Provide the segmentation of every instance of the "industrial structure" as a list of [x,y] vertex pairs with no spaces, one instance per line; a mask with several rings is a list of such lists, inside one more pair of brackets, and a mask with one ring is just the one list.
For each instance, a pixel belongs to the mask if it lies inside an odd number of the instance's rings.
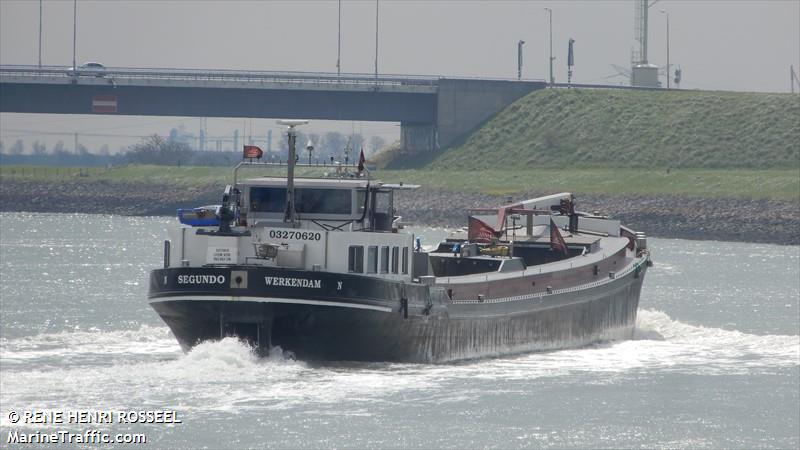
[[650,3],[650,0],[636,0],[634,3],[634,33],[635,39],[638,44],[638,48],[633,51],[632,57],[630,78],[631,86],[644,87],[659,87],[658,74],[658,66],[648,62],[648,11],[651,6],[655,4],[657,0]]

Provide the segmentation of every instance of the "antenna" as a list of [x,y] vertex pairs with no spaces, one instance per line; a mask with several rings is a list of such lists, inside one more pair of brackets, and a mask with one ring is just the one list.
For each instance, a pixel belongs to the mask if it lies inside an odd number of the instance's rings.
[[567,59],[568,71],[568,85],[572,84],[571,83],[572,73],[572,68],[574,65],[574,48],[573,46],[576,41],[574,39],[570,38],[568,42],[568,55]]
[[636,0],[634,6],[634,33],[635,39],[639,44],[638,52],[634,53],[633,64],[636,65],[648,64],[647,48],[648,26],[648,0]]
[[[638,48],[632,51],[631,65],[632,70],[631,77],[631,86],[637,86],[657,87],[661,84],[658,81],[658,67],[653,65],[651,66],[648,61],[648,12],[649,8],[656,4],[659,0],[635,0],[634,5],[634,36],[635,40],[638,44]],[[667,75],[669,71],[669,67],[667,67]]]

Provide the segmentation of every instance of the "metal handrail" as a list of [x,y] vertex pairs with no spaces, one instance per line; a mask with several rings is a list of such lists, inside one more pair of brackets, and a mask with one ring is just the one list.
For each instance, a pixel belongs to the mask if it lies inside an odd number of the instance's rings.
[[371,74],[349,73],[344,74],[289,71],[244,71],[225,69],[210,70],[190,69],[134,68],[107,67],[103,69],[87,69],[56,66],[1,65],[0,74],[7,75],[38,76],[55,76],[69,78],[77,76],[94,76],[102,73],[105,77],[128,78],[142,78],[176,80],[238,81],[255,82],[261,81],[324,84],[400,85],[437,86],[439,77],[411,75],[397,75],[389,74],[376,77]]
[[[83,69],[79,67],[74,69],[70,66],[4,65],[0,65],[0,75],[42,76],[47,75],[71,78],[78,76],[92,76],[102,73],[108,77],[133,78],[151,78],[173,80],[201,80],[293,82],[327,84],[388,85],[437,86],[440,79],[457,80],[506,81],[521,81],[513,78],[428,75],[388,74],[379,75],[364,73],[345,73],[294,71],[264,71],[221,69],[142,68],[118,67],[106,67],[102,69]],[[523,79],[522,82],[545,82],[540,79]]]

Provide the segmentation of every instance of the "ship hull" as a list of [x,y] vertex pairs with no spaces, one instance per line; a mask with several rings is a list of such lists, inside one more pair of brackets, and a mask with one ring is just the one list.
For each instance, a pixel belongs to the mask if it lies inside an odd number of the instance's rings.
[[[513,300],[449,301],[436,286],[400,283],[359,276],[260,268],[180,268],[156,270],[151,273],[150,304],[170,328],[186,352],[200,342],[234,336],[246,340],[264,355],[277,345],[305,360],[393,361],[433,363],[581,346],[600,341],[631,338],[634,329],[640,292],[646,266],[641,260],[634,269],[615,278],[592,283],[584,288],[565,289]],[[240,286],[243,273],[246,286]],[[197,282],[180,284],[179,280]]]

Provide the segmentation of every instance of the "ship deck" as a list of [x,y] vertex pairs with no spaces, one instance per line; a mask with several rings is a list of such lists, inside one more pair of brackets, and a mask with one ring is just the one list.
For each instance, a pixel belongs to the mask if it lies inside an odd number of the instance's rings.
[[[524,276],[553,273],[584,267],[589,267],[599,263],[624,249],[629,243],[628,238],[618,237],[603,237],[583,235],[574,235],[565,239],[568,245],[577,244],[579,240],[595,245],[591,252],[587,252],[583,255],[565,259],[545,264],[530,266],[521,271],[501,272],[493,272],[447,277],[437,277],[436,284],[465,283],[474,283],[515,279]],[[525,241],[549,244],[549,237],[539,237],[534,240]],[[629,264],[632,258],[626,258],[626,263],[621,269]]]

